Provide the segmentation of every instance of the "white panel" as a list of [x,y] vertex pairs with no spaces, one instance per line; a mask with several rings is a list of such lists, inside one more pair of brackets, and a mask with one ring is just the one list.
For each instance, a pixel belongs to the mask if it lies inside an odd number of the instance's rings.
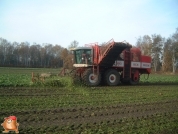
[[124,67],[124,61],[117,60],[117,62],[116,60],[113,66],[122,67]]
[[136,68],[140,68],[141,66],[140,62],[131,62],[131,67]]
[[90,65],[86,64],[73,64],[73,67],[88,67]]
[[151,63],[142,62],[142,66],[140,67],[145,68],[151,68]]

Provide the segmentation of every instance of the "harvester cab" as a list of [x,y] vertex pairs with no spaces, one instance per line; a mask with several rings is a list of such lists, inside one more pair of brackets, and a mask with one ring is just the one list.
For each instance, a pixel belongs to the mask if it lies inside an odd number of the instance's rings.
[[73,52],[73,66],[76,67],[85,67],[92,66],[93,62],[93,51],[92,47],[80,47],[71,49]]

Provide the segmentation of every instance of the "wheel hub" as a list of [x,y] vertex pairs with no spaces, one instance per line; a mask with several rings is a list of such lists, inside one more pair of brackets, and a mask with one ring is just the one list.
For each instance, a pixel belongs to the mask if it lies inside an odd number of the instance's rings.
[[92,84],[93,83],[97,82],[98,78],[97,79],[97,75],[93,74],[90,74],[89,76],[89,80]]
[[138,77],[134,77],[134,81],[137,81],[138,79]]
[[116,80],[116,76],[113,74],[112,73],[109,77],[109,81],[112,83],[114,83]]

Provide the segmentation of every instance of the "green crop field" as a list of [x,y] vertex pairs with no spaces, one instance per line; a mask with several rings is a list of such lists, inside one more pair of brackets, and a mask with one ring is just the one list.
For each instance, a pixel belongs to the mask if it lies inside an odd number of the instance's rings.
[[[60,69],[45,69],[13,68],[0,68],[0,120],[2,124],[6,116],[15,115],[19,124],[19,133],[50,134],[52,133],[61,134],[113,134],[117,133],[126,134],[140,133],[141,134],[178,134],[178,75],[150,74],[148,81],[147,79],[147,75],[141,75],[140,84],[136,86],[123,85],[112,87],[105,86],[97,87],[86,87],[79,84],[75,85],[69,76],[63,77],[55,76],[44,80],[46,81],[38,81],[34,83],[31,80],[31,73],[46,73],[50,72],[56,74],[60,73]],[[3,127],[0,127],[0,131],[4,131]]]

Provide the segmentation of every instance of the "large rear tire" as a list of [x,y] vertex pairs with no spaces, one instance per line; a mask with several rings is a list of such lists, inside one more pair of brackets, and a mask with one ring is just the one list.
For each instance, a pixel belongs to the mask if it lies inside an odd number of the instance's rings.
[[111,86],[115,86],[119,84],[120,80],[120,75],[118,71],[114,69],[110,69],[106,71],[104,76],[104,80],[107,85]]
[[98,75],[93,73],[93,70],[92,69],[88,69],[84,71],[86,72],[83,73],[83,81],[85,85],[90,86],[98,86],[100,84],[101,80],[101,74],[99,73]]

